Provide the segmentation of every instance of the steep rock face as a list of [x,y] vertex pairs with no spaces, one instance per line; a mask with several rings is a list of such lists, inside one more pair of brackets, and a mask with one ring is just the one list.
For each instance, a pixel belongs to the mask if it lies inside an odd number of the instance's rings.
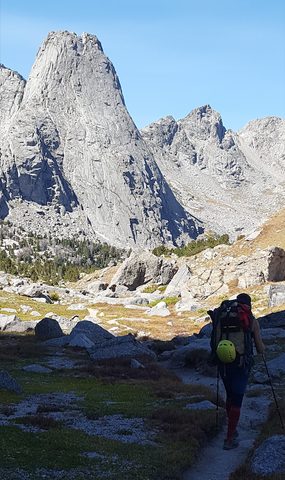
[[[185,207],[204,221],[208,227],[220,233],[230,233],[234,239],[237,232],[247,233],[264,220],[266,214],[277,210],[285,200],[284,188],[277,186],[285,182],[285,175],[281,167],[284,163],[284,120],[270,117],[266,119],[251,122],[242,130],[238,132],[226,131],[219,114],[207,104],[190,112],[188,116],[176,122],[171,116],[161,119],[142,130],[141,134],[151,150],[162,172],[170,184],[176,196]],[[278,171],[273,168],[275,164],[280,165]]]
[[241,130],[237,132],[240,140],[249,147],[252,153],[256,155],[260,160],[264,164],[277,172],[285,173],[285,119],[273,117],[267,117],[263,119],[258,119],[251,121]]
[[231,130],[227,132],[222,122],[220,114],[212,109],[209,105],[205,105],[190,112],[188,116],[177,122],[171,117],[167,117],[145,128],[141,132],[142,135],[151,146],[158,157],[160,156],[160,162],[165,165],[170,162],[175,164],[176,168],[181,168],[185,170],[191,169],[191,166],[195,166],[209,175],[220,176],[229,183],[229,187],[237,185],[244,177],[241,166],[246,164],[246,160],[242,152],[236,147]]
[[15,72],[7,68],[2,64],[0,64],[0,136],[2,136],[4,132],[8,127],[11,120],[13,116],[17,111],[22,101],[23,96],[26,83],[25,79]]
[[[6,202],[20,199],[57,208],[61,206],[69,213],[81,208],[91,228],[100,238],[116,245],[132,246],[136,244],[149,247],[163,243],[177,243],[198,236],[194,219],[179,204],[164,179],[152,156],[141,137],[126,109],[119,81],[113,66],[104,54],[100,43],[96,36],[84,33],[81,37],[71,32],[51,32],[42,44],[26,85],[21,105],[2,138],[1,184],[3,197]],[[16,88],[21,92],[22,84]]]

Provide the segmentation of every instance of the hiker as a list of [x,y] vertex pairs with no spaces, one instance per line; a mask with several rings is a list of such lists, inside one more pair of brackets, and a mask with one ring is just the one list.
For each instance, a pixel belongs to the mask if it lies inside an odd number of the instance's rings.
[[260,328],[258,322],[251,313],[251,297],[245,293],[237,295],[236,300],[232,300],[224,301],[219,308],[209,312],[213,322],[213,331],[211,341],[211,345],[218,357],[217,362],[220,375],[223,381],[226,392],[226,411],[228,420],[227,435],[223,447],[224,450],[230,450],[238,446],[238,433],[236,428],[240,417],[241,407],[249,376],[251,367],[254,363],[253,359],[252,338],[254,339],[255,346],[258,353],[262,353],[265,348],[260,335]]

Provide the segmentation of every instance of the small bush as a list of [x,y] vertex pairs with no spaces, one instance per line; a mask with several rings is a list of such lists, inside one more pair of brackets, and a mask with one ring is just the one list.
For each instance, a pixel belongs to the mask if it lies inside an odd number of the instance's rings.
[[161,300],[157,300],[153,302],[149,303],[149,306],[153,307],[155,306],[162,301],[166,303],[167,306],[174,304],[175,304],[180,300],[179,297],[171,297]]
[[3,415],[8,416],[6,417],[13,415],[15,413],[15,409],[13,407],[7,406],[1,406],[0,409],[0,413]]
[[50,298],[53,302],[61,300],[60,299],[59,294],[56,292],[49,292],[49,296]]
[[142,293],[153,293],[158,289],[157,285],[151,285],[149,286],[148,286],[144,289]]
[[54,420],[53,418],[39,414],[37,414],[33,416],[28,416],[23,418],[23,423],[25,423],[29,424],[34,427],[38,427],[40,429],[44,430],[48,430],[52,428],[61,428],[62,426],[62,422]]
[[196,368],[200,363],[205,361],[207,354],[205,350],[201,349],[195,349],[197,350],[193,350],[187,353],[185,359],[186,365],[192,367]]
[[151,348],[157,355],[159,355],[165,351],[170,351],[175,349],[175,342],[172,340],[169,341],[155,340]]

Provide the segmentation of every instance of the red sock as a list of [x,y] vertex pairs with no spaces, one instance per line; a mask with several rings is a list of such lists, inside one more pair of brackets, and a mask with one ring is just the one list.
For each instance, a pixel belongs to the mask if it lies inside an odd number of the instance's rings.
[[230,442],[232,441],[233,435],[236,430],[237,425],[239,420],[241,408],[240,407],[232,406],[231,407],[228,419],[228,426],[227,437],[226,439]]

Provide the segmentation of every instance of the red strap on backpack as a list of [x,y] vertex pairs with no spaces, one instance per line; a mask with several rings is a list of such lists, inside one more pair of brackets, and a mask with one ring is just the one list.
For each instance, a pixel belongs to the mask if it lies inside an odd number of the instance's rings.
[[250,324],[251,308],[248,306],[244,304],[238,304],[238,313],[239,321],[241,328],[245,331],[250,331]]

